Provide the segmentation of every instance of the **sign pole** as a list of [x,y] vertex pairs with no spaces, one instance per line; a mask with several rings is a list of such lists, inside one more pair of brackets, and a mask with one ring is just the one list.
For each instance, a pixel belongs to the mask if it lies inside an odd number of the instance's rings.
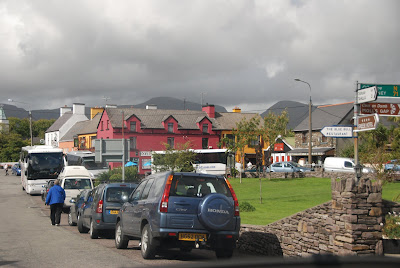
[[[358,104],[358,86],[359,84],[357,80],[356,85],[356,96],[354,106],[354,122],[355,128],[353,129],[357,130],[358,126],[358,116],[360,104]],[[358,132],[356,131],[353,132],[354,136],[354,155],[355,165],[357,165],[359,164],[358,147]],[[355,178],[356,182],[357,182],[357,177]]]

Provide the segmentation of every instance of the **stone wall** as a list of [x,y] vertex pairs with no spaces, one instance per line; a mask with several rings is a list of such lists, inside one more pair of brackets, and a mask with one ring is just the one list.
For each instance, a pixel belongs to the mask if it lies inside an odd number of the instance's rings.
[[345,179],[331,179],[332,193],[332,201],[323,204],[306,210],[266,226],[242,225],[241,234],[238,244],[238,250],[271,256],[308,256],[314,254],[359,255],[382,255],[382,241],[381,224],[384,214],[389,211],[400,211],[400,203],[382,201],[382,190],[381,185],[372,183],[369,179],[362,179],[356,184],[354,179],[352,177]]

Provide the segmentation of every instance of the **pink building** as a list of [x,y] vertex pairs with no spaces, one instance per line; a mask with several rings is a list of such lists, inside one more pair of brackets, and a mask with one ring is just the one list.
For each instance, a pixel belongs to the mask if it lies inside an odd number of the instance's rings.
[[[150,167],[149,163],[152,151],[160,151],[165,150],[165,144],[168,144],[175,149],[178,144],[183,144],[189,141],[192,149],[201,149],[218,148],[218,143],[220,139],[221,131],[215,118],[215,109],[214,105],[204,106],[202,111],[168,110],[160,110],[153,106],[149,106],[145,109],[133,108],[106,108],[103,113],[98,126],[97,133],[97,139],[121,139],[122,137],[130,140],[130,160],[138,165],[139,174],[144,174],[150,171]],[[111,168],[121,166],[121,163],[110,163]]]

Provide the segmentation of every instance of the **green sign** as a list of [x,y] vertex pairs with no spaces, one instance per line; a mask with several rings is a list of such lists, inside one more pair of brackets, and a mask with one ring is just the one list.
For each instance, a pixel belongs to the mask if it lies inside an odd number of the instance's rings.
[[378,99],[379,97],[388,98],[398,98],[400,97],[399,94],[400,85],[388,85],[370,84],[360,84],[360,89],[366,88],[374,86],[377,86],[378,94]]

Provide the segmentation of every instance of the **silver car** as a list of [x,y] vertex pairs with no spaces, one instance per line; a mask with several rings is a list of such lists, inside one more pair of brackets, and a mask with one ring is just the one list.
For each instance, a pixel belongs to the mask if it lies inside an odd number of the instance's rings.
[[289,172],[287,173],[296,172],[302,172],[311,171],[311,168],[304,167],[300,165],[297,163],[289,161],[286,161],[282,162],[277,162],[270,165],[271,166],[267,168],[267,172]]

